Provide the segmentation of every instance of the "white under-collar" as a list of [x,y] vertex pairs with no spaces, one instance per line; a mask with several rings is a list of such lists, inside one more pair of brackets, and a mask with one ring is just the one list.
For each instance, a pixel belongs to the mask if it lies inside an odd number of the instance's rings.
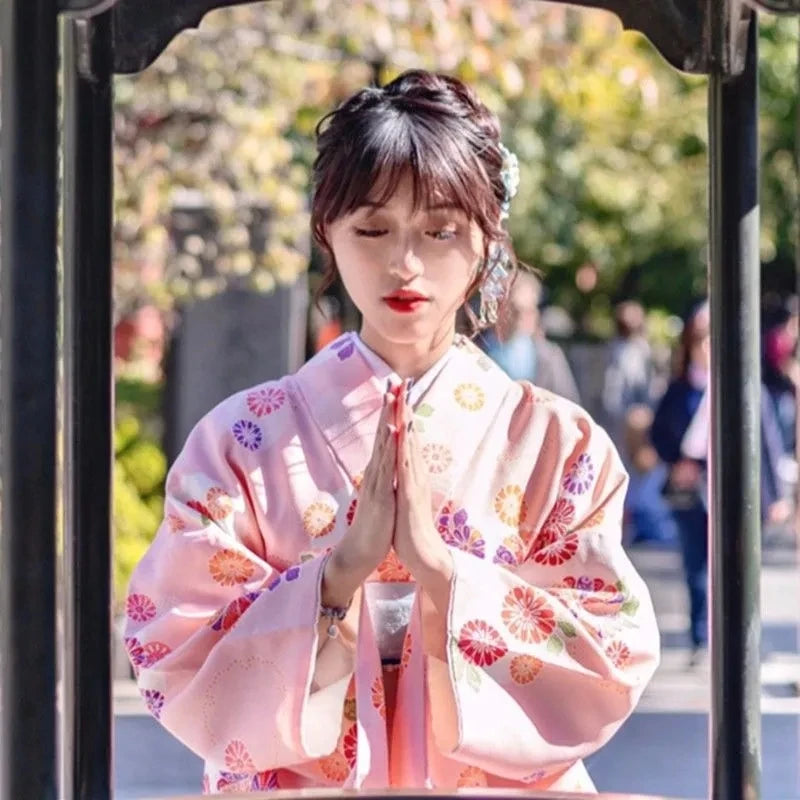
[[[409,405],[415,405],[430,386],[445,366],[452,356],[455,347],[452,343],[445,353],[421,376],[413,382],[409,396]],[[375,373],[388,373],[396,375],[396,373],[382,358],[365,344],[358,333],[354,332],[353,336],[359,350]]]

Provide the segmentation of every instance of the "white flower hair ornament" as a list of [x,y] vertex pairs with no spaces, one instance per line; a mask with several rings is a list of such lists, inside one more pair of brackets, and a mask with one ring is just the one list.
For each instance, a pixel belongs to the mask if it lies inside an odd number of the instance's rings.
[[[490,326],[496,323],[498,314],[498,307],[505,295],[508,281],[508,267],[510,258],[507,249],[499,243],[495,242],[490,247],[486,268],[487,274],[480,289],[480,304],[479,323],[483,326]],[[504,221],[509,217],[511,202],[518,190],[520,179],[518,157],[500,142],[498,146],[503,158],[500,175],[504,188],[504,196],[500,209],[500,221]]]

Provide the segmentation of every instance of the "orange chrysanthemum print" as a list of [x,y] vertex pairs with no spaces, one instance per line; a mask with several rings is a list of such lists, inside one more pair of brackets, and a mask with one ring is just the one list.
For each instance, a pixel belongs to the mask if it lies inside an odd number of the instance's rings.
[[174,513],[166,514],[166,522],[169,530],[173,533],[177,533],[185,531],[187,529],[187,525],[181,517]]
[[486,773],[478,767],[473,766],[469,766],[462,771],[459,775],[456,784],[457,788],[478,787],[488,787],[488,779]]
[[332,532],[335,526],[335,510],[325,502],[318,501],[311,504],[304,513],[303,518],[304,528],[307,534],[313,538],[317,538],[325,536]]
[[145,622],[153,619],[156,615],[156,607],[151,598],[144,594],[139,593],[135,593],[128,596],[125,603],[126,614],[131,621],[140,622]]
[[475,620],[467,623],[462,627],[458,641],[458,646],[460,650],[467,659],[478,666],[482,667],[489,666],[505,656],[508,650],[507,645],[497,630],[482,620]]
[[523,492],[520,486],[511,484],[504,487],[496,494],[494,501],[494,510],[498,517],[506,524],[512,527],[518,528],[527,514],[527,507],[523,496]]
[[386,707],[383,680],[379,676],[374,679],[371,688],[371,698],[373,707],[376,709],[382,718],[386,719]]
[[319,760],[318,764],[324,776],[329,780],[335,783],[340,783],[347,779],[350,773],[351,769],[345,757],[339,752],[334,753]]
[[151,667],[171,652],[171,648],[162,642],[156,641],[152,641],[142,645],[142,657],[143,659],[142,666],[147,667]]
[[233,510],[232,499],[225,490],[219,487],[212,487],[206,494],[205,508],[210,519],[217,521],[221,520],[228,516]]
[[430,473],[435,474],[440,474],[446,472],[452,464],[453,458],[451,451],[447,446],[437,443],[428,443],[422,447],[422,457],[426,464]]
[[351,769],[355,766],[357,751],[357,724],[352,724],[343,737],[342,748],[344,756]]
[[254,390],[247,394],[246,399],[248,409],[255,415],[259,417],[273,413],[281,408],[286,400],[286,393],[281,389],[274,386],[267,386]]
[[255,767],[244,743],[239,740],[234,740],[229,743],[225,749],[225,762],[226,766],[231,772],[238,773],[242,773],[255,772]]
[[378,575],[381,582],[409,582],[413,579],[411,573],[399,559],[393,548],[389,550],[386,557],[377,568]]
[[524,642],[539,642],[549,637],[555,629],[556,624],[554,612],[547,604],[543,596],[535,592],[531,586],[516,586],[504,598],[501,616],[503,623],[512,635]]
[[353,696],[345,700],[344,705],[344,714],[345,718],[353,722],[356,721],[357,715],[357,709],[356,700]]
[[605,510],[601,508],[601,509],[596,510],[584,524],[583,527],[589,528],[599,526],[604,521],[605,517]]
[[530,655],[518,655],[512,659],[509,670],[512,680],[516,683],[522,685],[530,683],[534,680],[541,670],[543,663],[540,659]]
[[576,554],[578,547],[578,538],[574,532],[560,534],[556,528],[545,529],[536,537],[532,545],[531,550],[534,561],[541,564],[556,566],[564,563],[572,558]]
[[224,549],[216,553],[209,561],[209,571],[214,580],[224,586],[231,586],[247,582],[253,575],[255,568],[253,563],[240,553],[229,549]]
[[619,641],[615,641],[610,643],[606,649],[606,655],[609,657],[616,667],[621,668],[625,667],[629,662],[631,658],[631,654],[629,648],[623,643]]
[[457,403],[463,408],[470,411],[476,411],[481,409],[485,403],[485,394],[481,387],[473,383],[462,383],[455,388],[454,392],[454,396]]

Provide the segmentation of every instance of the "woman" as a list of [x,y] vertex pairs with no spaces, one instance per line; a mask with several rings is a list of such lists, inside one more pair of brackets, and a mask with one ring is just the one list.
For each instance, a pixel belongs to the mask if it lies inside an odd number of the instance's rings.
[[339,337],[293,375],[235,394],[198,423],[168,476],[164,525],[131,580],[126,643],[151,713],[206,761],[206,791],[246,791],[266,788],[520,786],[592,790],[582,759],[604,744],[629,714],[657,665],[658,635],[647,591],[620,546],[620,519],[627,480],[608,438],[578,407],[524,383],[515,383],[454,329],[458,308],[479,288],[483,321],[490,322],[507,285],[514,254],[503,224],[516,183],[513,157],[499,143],[499,122],[467,87],[449,77],[414,70],[384,87],[361,90],[320,124],[312,219],[314,237],[363,316],[362,330]]
[[681,545],[685,577],[689,595],[690,614],[691,666],[698,663],[707,644],[707,535],[708,521],[706,487],[706,470],[708,439],[708,408],[706,394],[709,376],[710,342],[709,311],[707,303],[702,303],[694,309],[686,320],[681,336],[677,362],[677,376],[670,384],[656,411],[651,432],[652,442],[661,460],[667,465],[669,472],[663,494],[671,506]]
[[[696,666],[703,658],[708,638],[707,584],[708,580],[708,521],[707,464],[710,424],[708,385],[710,356],[710,326],[708,303],[701,303],[689,316],[682,332],[678,357],[678,374],[668,388],[657,409],[651,431],[652,442],[659,456],[670,470],[663,493],[671,506],[680,539],[686,583],[689,592],[691,652],[689,666]],[[779,432],[766,390],[762,384],[760,424],[761,455],[760,490],[762,518],[776,524],[784,521],[789,509],[776,471],[781,450]]]

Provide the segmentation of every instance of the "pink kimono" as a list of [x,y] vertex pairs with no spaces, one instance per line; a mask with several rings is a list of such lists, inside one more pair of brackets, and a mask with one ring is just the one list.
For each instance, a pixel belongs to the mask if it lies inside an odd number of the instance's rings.
[[[627,478],[609,438],[578,406],[526,383],[512,381],[468,340],[458,336],[450,356],[414,409],[433,492],[432,516],[452,553],[455,568],[446,620],[423,592],[416,589],[388,726],[383,671],[365,599],[359,591],[350,612],[352,636],[328,637],[319,616],[321,574],[327,555],[353,520],[361,477],[370,456],[389,370],[371,367],[353,334],[344,334],[293,375],[229,397],[195,427],[168,477],[165,521],[133,577],[127,602],[126,644],[146,705],[168,730],[206,760],[205,792],[314,787],[523,787],[594,791],[581,759],[604,745],[629,715],[658,664],[659,638],[648,591],[621,547],[621,518]],[[410,581],[412,577],[392,552],[370,580]]]

